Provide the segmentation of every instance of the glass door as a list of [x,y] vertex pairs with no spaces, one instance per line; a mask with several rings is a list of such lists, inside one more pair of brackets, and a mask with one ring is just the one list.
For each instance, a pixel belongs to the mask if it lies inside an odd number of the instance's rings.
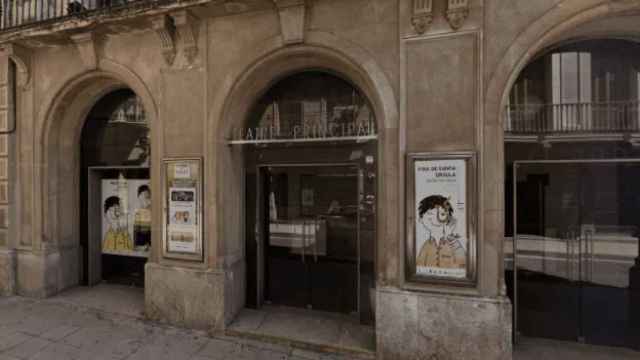
[[264,167],[265,187],[261,195],[266,203],[265,230],[264,298],[266,303],[351,314],[358,313],[358,300],[360,255],[359,248],[359,221],[361,190],[361,173],[357,166],[344,165],[298,166],[292,165]]
[[594,160],[590,161],[545,161],[516,163],[513,174],[514,202],[514,227],[513,298],[515,305],[515,323],[517,333],[526,336],[578,341],[599,345],[639,347],[640,326],[637,308],[640,307],[639,281],[640,177],[640,162],[629,160]]

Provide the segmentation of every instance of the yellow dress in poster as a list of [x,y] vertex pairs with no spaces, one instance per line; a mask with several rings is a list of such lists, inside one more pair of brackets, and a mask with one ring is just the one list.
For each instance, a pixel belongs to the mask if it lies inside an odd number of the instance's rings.
[[107,228],[106,232],[104,234],[102,247],[103,251],[112,252],[133,250],[133,243],[126,224],[126,215],[121,210],[121,199],[117,196],[109,196],[104,203],[104,217]]
[[114,251],[133,250],[133,245],[127,229],[121,229],[123,228],[115,230],[110,228],[105,235],[103,245],[103,250],[110,251]]

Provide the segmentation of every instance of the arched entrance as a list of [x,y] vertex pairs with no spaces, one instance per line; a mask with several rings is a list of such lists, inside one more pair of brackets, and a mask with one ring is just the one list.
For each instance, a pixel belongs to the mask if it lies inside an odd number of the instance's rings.
[[[374,110],[366,96],[354,85],[332,72],[319,68],[287,75],[274,83],[251,108],[246,123],[232,130],[232,146],[241,147],[245,188],[244,207],[246,272],[246,306],[262,311],[266,319],[262,330],[267,332],[271,322],[276,321],[277,315],[294,308],[303,309],[307,312],[291,311],[303,322],[306,316],[333,313],[333,321],[372,325],[374,318],[376,252],[377,144],[377,128]],[[299,333],[292,333],[285,336],[313,342]],[[369,344],[373,343],[373,328],[362,328],[370,334]]]
[[513,242],[506,247],[505,266],[508,293],[514,304],[514,329],[517,335],[577,341],[601,345],[637,347],[640,336],[640,314],[635,310],[640,304],[640,227],[636,217],[639,207],[640,152],[635,139],[639,137],[640,68],[637,62],[640,46],[632,41],[600,38],[596,40],[563,42],[541,52],[522,71],[511,90],[505,111],[504,124],[506,176],[506,239]]
[[[20,194],[22,201],[33,204],[35,211],[22,217],[19,235],[22,242],[36,249],[46,249],[41,255],[45,284],[34,284],[34,289],[29,288],[23,291],[39,291],[40,296],[50,296],[72,287],[87,283],[88,263],[85,259],[88,249],[82,245],[86,217],[81,205],[87,201],[83,186],[88,170],[82,163],[82,134],[89,115],[97,104],[111,93],[131,88],[139,98],[152,134],[157,112],[154,101],[145,85],[136,75],[126,68],[113,62],[105,60],[100,62],[99,70],[82,74],[65,83],[58,89],[49,93],[41,102],[40,116],[33,131],[34,137],[40,140],[36,142],[33,156],[35,163],[43,165],[23,168],[20,176],[33,182],[33,191],[27,191],[28,187]],[[155,194],[151,185],[151,195]]]
[[102,96],[87,115],[81,135],[80,199],[81,205],[81,246],[84,250],[83,257],[83,284],[93,285],[104,282],[142,287],[144,283],[144,266],[151,252],[151,196],[150,169],[150,133],[145,110],[139,97],[129,88],[121,88]]

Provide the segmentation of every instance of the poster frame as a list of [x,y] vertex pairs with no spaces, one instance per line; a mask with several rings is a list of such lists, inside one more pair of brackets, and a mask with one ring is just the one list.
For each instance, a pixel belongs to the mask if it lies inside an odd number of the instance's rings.
[[[162,245],[162,254],[164,258],[197,262],[204,262],[203,230],[203,207],[202,203],[203,195],[203,162],[202,157],[171,157],[162,159],[163,218]],[[183,252],[170,250],[168,238],[169,232],[169,200],[171,185],[169,182],[169,169],[171,164],[194,164],[198,170],[197,176],[194,180],[196,183],[196,219],[197,223],[196,227],[195,252]]]
[[[404,248],[405,280],[407,284],[423,285],[427,284],[463,287],[475,287],[477,283],[477,265],[478,261],[477,242],[477,156],[475,151],[462,151],[458,152],[424,152],[408,153],[406,157],[406,189],[405,193],[406,231]],[[441,161],[444,160],[464,160],[466,177],[465,181],[466,205],[466,229],[468,237],[468,248],[466,262],[466,277],[460,278],[424,275],[417,273],[416,260],[416,231],[415,227],[416,215],[416,201],[415,186],[416,176],[414,163],[418,161]]]

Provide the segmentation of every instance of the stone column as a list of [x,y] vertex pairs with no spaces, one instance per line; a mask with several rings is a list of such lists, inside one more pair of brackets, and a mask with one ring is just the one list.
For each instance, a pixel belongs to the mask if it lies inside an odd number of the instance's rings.
[[15,78],[11,59],[5,47],[0,51],[0,296],[14,294],[16,281],[15,225],[15,221],[12,221],[10,186],[13,164],[10,149],[13,149],[15,122]]

